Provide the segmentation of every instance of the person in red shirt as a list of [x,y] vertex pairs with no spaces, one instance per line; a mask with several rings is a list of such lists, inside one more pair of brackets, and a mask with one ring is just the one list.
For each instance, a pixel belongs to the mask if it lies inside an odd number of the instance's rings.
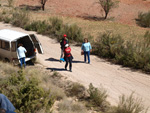
[[64,58],[66,62],[65,66],[65,70],[67,70],[68,63],[69,61],[69,71],[72,72],[72,61],[71,48],[70,49],[69,44],[67,44],[65,45],[64,54]]

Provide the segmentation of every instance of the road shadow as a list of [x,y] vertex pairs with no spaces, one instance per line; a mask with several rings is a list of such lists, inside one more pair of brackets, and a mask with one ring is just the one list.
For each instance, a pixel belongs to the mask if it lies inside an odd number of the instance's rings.
[[72,63],[84,63],[84,61],[79,61],[73,60]]
[[36,6],[26,5],[22,4],[24,5],[19,5],[20,10],[21,9],[24,9],[33,11],[37,11],[42,9],[42,7],[40,6]]
[[90,16],[89,15],[87,16],[77,16],[80,18],[84,18],[82,19],[89,20],[100,21],[104,21],[106,19],[103,17]]
[[31,60],[30,60],[26,62],[26,65],[29,66],[34,66],[35,65],[33,61]]
[[[45,59],[45,61],[49,61],[56,62],[60,62],[60,60],[59,59],[51,58],[47,58],[49,59]],[[72,63],[84,63],[84,61],[82,61],[72,60]]]
[[50,59],[46,59],[46,61],[52,61],[59,62],[61,60],[53,58],[48,58]]
[[67,71],[63,68],[46,68],[47,70],[56,71]]

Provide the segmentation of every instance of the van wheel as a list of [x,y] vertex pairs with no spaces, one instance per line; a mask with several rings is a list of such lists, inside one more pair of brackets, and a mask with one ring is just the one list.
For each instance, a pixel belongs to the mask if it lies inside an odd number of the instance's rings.
[[7,58],[5,58],[4,61],[5,63],[9,63],[11,61]]
[[33,63],[36,63],[37,59],[36,57],[31,60]]

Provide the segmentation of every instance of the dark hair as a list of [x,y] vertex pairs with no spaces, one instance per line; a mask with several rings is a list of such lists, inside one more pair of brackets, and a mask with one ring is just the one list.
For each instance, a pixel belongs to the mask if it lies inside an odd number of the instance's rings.
[[86,39],[88,43],[88,38],[84,38],[84,43]]
[[19,43],[18,46],[23,46],[23,44],[21,43]]

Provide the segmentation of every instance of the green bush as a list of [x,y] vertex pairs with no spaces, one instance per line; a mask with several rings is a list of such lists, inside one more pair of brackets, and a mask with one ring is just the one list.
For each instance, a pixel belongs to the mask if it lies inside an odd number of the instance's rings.
[[0,21],[4,21],[5,23],[9,23],[11,20],[10,15],[11,17],[11,11],[5,10],[3,9],[1,13],[0,14]]
[[25,26],[24,27],[25,30],[34,31],[38,32],[36,33],[47,35],[51,33],[49,32],[51,29],[51,27],[47,21],[33,21],[32,23],[28,24]]
[[146,13],[139,12],[141,13],[138,14],[138,18],[135,20],[137,20],[137,24],[143,27],[150,27],[150,11]]
[[136,98],[133,96],[133,92],[129,97],[125,97],[125,95],[122,95],[120,98],[120,100],[117,107],[116,107],[114,111],[110,112],[113,113],[147,113],[147,110],[145,110],[143,105],[141,99]]
[[70,41],[81,42],[83,41],[83,36],[81,28],[76,25],[77,24],[70,25],[66,24],[65,26],[64,24],[64,28],[62,32],[64,35],[64,33],[68,35],[67,36]]
[[5,16],[5,18],[3,18],[3,21],[6,23],[10,23],[11,22],[11,18]]
[[47,35],[53,35],[58,39],[56,40],[60,40],[62,38],[63,34],[67,34],[67,36],[70,42],[71,41],[82,42],[83,38],[83,34],[82,33],[81,28],[80,28],[76,25],[75,24],[71,25],[65,24],[63,23],[62,19],[56,18],[58,17],[54,17],[52,18],[51,18],[47,21],[34,21],[29,24],[28,24],[23,27],[27,30],[36,31],[40,34]]
[[84,86],[78,83],[74,83],[72,84],[71,84],[67,92],[69,93],[69,96],[75,96],[79,98],[83,98],[86,90]]
[[131,67],[137,69],[141,69],[147,72],[150,72],[150,33],[148,32],[146,32],[144,36],[142,41],[140,42],[136,42],[130,41],[124,42],[124,40],[118,35],[114,35],[109,33],[105,33],[101,35],[99,35],[99,40],[97,40],[94,44],[93,50],[94,54],[98,55],[98,56],[111,59],[114,62],[121,65]]
[[107,91],[103,88],[97,89],[99,88],[96,88],[90,83],[88,91],[90,95],[90,98],[95,105],[98,106],[103,110],[107,109],[106,108],[106,99],[108,95],[107,96]]
[[82,104],[78,102],[74,102],[71,100],[65,99],[61,101],[58,105],[58,107],[59,113],[87,113],[88,112],[83,104]]
[[13,5],[14,0],[7,0],[9,8],[10,7],[14,6]]
[[25,78],[25,76],[22,70],[17,73],[19,74],[14,74],[7,78],[0,80],[3,82],[0,82],[0,92],[6,95],[10,100],[16,108],[17,113],[21,113],[36,112],[44,108],[45,108],[46,111],[44,112],[49,112],[54,102],[54,99],[52,95],[50,95],[50,91],[46,91],[42,89],[39,85],[39,81],[35,78],[31,77],[27,78]]
[[34,21],[24,26],[24,29],[30,31],[37,31],[40,26],[39,25],[43,22],[39,21]]
[[25,10],[14,10],[13,15],[12,13],[11,24],[18,27],[24,28],[25,24],[26,26],[29,21],[30,23],[29,14],[26,10]]
[[134,57],[135,54],[137,52],[133,50],[135,49],[132,42],[126,42],[126,44],[124,48],[118,53],[120,54],[116,54],[115,58],[117,63],[121,64],[125,66],[134,67],[134,62],[135,64]]
[[94,45],[95,45],[94,48],[95,54],[97,54],[99,56],[110,58],[115,58],[116,54],[119,54],[122,49],[124,49],[123,45],[124,41],[120,38],[122,37],[118,35],[119,36],[112,35],[109,33],[103,33],[105,34],[99,35],[99,40],[96,41]]
[[51,31],[50,29],[51,34],[56,35],[54,36],[58,36],[60,33],[60,32],[63,28],[63,20],[56,17],[51,17],[53,18],[49,18],[49,20],[51,27]]
[[147,31],[144,36],[144,46],[146,47],[150,47],[150,32],[148,31]]

